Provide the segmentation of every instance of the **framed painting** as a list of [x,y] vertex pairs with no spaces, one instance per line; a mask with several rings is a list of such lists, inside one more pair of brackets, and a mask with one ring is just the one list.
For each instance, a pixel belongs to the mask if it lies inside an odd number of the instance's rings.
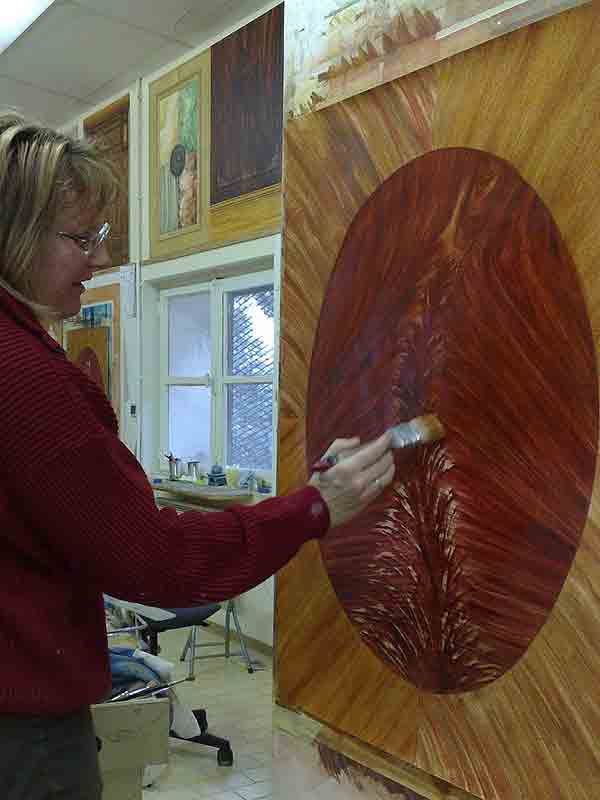
[[[93,327],[84,326],[67,330],[67,354],[72,361],[80,366],[88,376],[97,382],[105,391],[110,399],[111,389],[111,331],[109,326]],[[107,309],[111,309],[110,304],[106,304]]]
[[279,191],[282,161],[283,83],[283,35],[284,9],[280,5],[224,39],[212,48],[212,109],[211,206],[270,188]]
[[192,250],[206,242],[210,172],[210,50],[206,52],[150,84],[150,120],[149,127],[150,149],[150,249],[152,258],[173,257]]
[[111,260],[109,268],[115,268],[128,263],[129,259],[129,96],[127,95],[84,120],[84,129],[86,137],[95,141],[98,147],[109,160],[118,178],[119,184],[119,192],[113,207],[109,210],[107,219],[111,224],[111,234],[107,244]]
[[121,345],[120,328],[120,283],[87,290],[82,297],[82,307],[80,313],[74,318],[64,321],[62,325],[62,342],[68,358],[78,365],[94,380],[102,386],[118,418],[120,418],[121,368],[120,349]]

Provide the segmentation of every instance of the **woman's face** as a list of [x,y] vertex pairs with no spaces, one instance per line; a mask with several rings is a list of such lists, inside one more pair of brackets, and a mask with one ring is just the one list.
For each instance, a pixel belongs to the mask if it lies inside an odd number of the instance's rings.
[[35,298],[37,302],[46,305],[67,316],[77,315],[81,307],[81,296],[85,289],[83,282],[90,280],[95,271],[109,265],[110,260],[105,241],[99,248],[86,255],[79,243],[58,234],[65,233],[80,237],[91,238],[97,233],[104,221],[103,213],[75,204],[63,211],[59,216],[42,251],[34,282]]

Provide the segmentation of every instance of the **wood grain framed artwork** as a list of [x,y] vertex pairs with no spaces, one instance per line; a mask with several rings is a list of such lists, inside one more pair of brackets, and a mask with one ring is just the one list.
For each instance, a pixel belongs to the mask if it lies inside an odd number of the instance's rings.
[[271,187],[278,189],[281,179],[283,102],[283,61],[284,7],[280,5],[224,39],[212,47],[212,65],[211,206]]
[[111,222],[111,234],[107,244],[111,260],[109,268],[116,268],[128,263],[129,259],[129,96],[127,95],[84,120],[85,135],[96,142],[99,148],[109,160],[113,167],[119,182],[119,192],[114,206],[108,210],[107,221]]
[[595,135],[600,109],[600,5],[593,3],[560,13],[335,104],[287,121],[285,148],[285,214],[278,483],[283,493],[305,484],[309,466],[336,436],[371,438],[390,425],[427,411],[437,412],[449,432],[444,442],[398,457],[394,484],[359,520],[330,532],[320,544],[311,543],[279,574],[276,605],[277,702],[484,800],[590,800],[600,787],[600,707],[595,699],[600,678],[600,506],[598,361],[600,353],[600,196],[597,191],[600,157]]
[[190,251],[206,242],[208,235],[208,214],[210,167],[210,51],[207,51],[152,83],[149,90],[150,128],[149,138],[150,154],[150,253],[152,258],[171,257]]

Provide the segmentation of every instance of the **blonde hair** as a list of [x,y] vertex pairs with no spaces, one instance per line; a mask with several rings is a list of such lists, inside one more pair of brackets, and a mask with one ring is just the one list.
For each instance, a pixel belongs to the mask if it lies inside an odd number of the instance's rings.
[[97,151],[92,143],[80,140],[27,120],[17,112],[0,112],[0,284],[15,297],[25,303],[39,316],[56,316],[56,312],[36,302],[34,287],[35,270],[44,268],[40,258],[46,238],[51,231],[59,214],[72,204],[83,203],[85,207],[102,211],[115,200],[117,180],[108,161]]

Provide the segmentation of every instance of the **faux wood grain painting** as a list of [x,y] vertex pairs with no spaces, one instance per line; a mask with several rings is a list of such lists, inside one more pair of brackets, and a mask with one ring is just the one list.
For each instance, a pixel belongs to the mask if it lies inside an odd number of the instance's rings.
[[279,456],[280,490],[290,490],[306,481],[308,466],[337,435],[374,436],[387,426],[431,410],[439,414],[449,434],[442,443],[398,457],[394,484],[362,518],[307,547],[279,576],[277,603],[277,701],[486,800],[593,798],[600,783],[600,712],[593,698],[600,678],[600,595],[595,580],[600,562],[598,464],[598,345],[600,330],[598,152],[592,132],[600,113],[600,9],[595,4],[559,15],[328,108],[288,122],[286,134],[286,214]]
[[359,435],[367,441],[388,427],[426,413],[437,413],[449,434],[443,443],[398,456],[394,487],[362,517],[332,532],[321,544],[324,561],[340,602],[366,642],[405,678],[426,691],[449,692],[472,690],[500,677],[523,654],[551,611],[574,557],[587,515],[595,471],[598,414],[597,379],[593,337],[576,269],[548,209],[509,163],[477,149],[443,148],[409,162],[385,182],[358,212],[345,240],[325,294],[313,350],[307,405],[307,459],[313,464],[336,435]]
[[214,204],[278,184],[281,179],[283,102],[283,26],[284,12],[282,4],[221,41],[211,48],[212,112],[211,203]]

